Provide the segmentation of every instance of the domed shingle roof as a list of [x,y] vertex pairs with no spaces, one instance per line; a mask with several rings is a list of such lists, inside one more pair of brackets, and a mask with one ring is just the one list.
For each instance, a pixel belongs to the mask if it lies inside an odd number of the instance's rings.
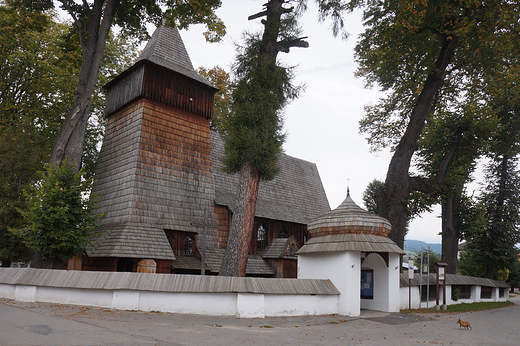
[[317,237],[321,236],[339,234],[369,234],[387,237],[391,229],[389,221],[384,218],[360,208],[351,198],[348,192],[346,199],[335,209],[311,221],[308,225],[309,238]]
[[392,240],[387,237],[391,229],[389,221],[384,218],[363,209],[356,205],[347,191],[347,197],[337,208],[311,221],[308,225],[308,229],[309,239],[302,248],[298,251],[298,255],[310,253],[351,251],[405,254],[403,250],[396,245]]

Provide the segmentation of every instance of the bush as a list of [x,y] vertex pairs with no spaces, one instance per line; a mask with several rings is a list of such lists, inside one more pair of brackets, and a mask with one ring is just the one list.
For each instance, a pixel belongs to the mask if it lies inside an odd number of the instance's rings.
[[72,257],[77,253],[82,254],[92,246],[91,238],[93,229],[97,226],[97,222],[101,215],[91,215],[96,208],[94,198],[89,198],[88,195],[91,189],[93,180],[83,178],[84,170],[77,172],[74,166],[66,162],[60,167],[48,167],[39,184],[24,193],[28,203],[28,210],[19,210],[26,222],[27,227],[13,231],[22,237],[28,246],[41,252],[42,258],[63,261]]

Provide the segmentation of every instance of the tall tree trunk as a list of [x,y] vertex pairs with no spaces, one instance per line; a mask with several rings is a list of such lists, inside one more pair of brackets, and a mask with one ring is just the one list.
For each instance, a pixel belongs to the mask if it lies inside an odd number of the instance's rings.
[[[80,68],[78,84],[72,109],[66,111],[67,116],[53,144],[49,158],[49,165],[54,166],[60,166],[66,160],[80,170],[85,143],[85,135],[90,113],[90,101],[96,85],[106,43],[119,1],[119,0],[95,0],[92,8],[88,8],[88,3],[84,1],[85,10],[88,14],[88,26],[86,31],[81,21],[74,16],[74,11],[70,6],[69,2],[61,0],[61,3],[74,19],[79,33],[82,55],[82,63]],[[37,268],[60,269],[63,263],[54,259],[41,259],[41,250],[37,250],[31,262],[31,266]]]
[[457,262],[458,246],[460,223],[460,216],[459,216],[461,200],[461,195],[459,194],[455,197],[447,197],[445,202],[442,205],[442,260],[448,264],[446,272],[450,274],[456,274],[457,268]]
[[246,273],[247,259],[251,242],[253,230],[255,212],[258,193],[258,187],[260,178],[258,170],[248,162],[243,164],[239,174],[239,184],[236,199],[235,208],[230,227],[226,252],[221,267],[219,275],[224,276],[235,276],[244,277]]
[[[254,229],[253,229],[259,181],[261,177],[261,170],[252,164],[246,152],[240,166],[239,175],[239,183],[234,212],[231,223],[226,250],[219,274],[223,276],[245,276],[248,256]],[[279,42],[278,38],[284,29],[281,24],[281,14],[292,12],[292,8],[283,8],[282,5],[288,1],[282,0],[270,0],[264,5],[265,10],[248,18],[253,19],[266,16],[266,20],[261,20],[264,25],[264,30],[260,44],[259,57],[264,64],[261,66],[275,67],[278,51],[289,52],[289,47],[308,47],[307,43],[300,38],[292,40]],[[271,104],[272,99],[267,101],[255,94],[281,92],[274,87],[269,90],[263,81],[253,78],[248,81],[248,88],[254,91],[245,100],[235,101],[236,102],[258,102],[265,105],[264,109],[273,114],[260,113],[264,117],[268,119],[274,118],[278,119],[278,110],[275,104]],[[268,131],[273,134],[272,141],[276,136],[277,127],[274,122],[272,127],[259,128],[254,124],[247,128],[251,133]],[[282,97],[287,98],[283,93]],[[253,65],[248,67],[255,68]]]
[[[54,142],[49,159],[51,165],[61,165],[67,159],[79,169],[83,152],[86,128],[90,114],[90,101],[96,85],[106,43],[119,1],[120,0],[110,0],[106,1],[100,0],[95,0],[92,8],[84,8],[88,14],[88,24],[86,31],[81,21],[76,19],[75,23],[78,28],[82,52],[82,63],[80,68],[78,84],[72,109],[67,111],[67,117]],[[60,1],[74,19],[74,11],[70,9],[67,1]]]
[[388,237],[403,249],[406,230],[408,213],[406,208],[405,201],[411,192],[409,178],[409,170],[412,157],[418,146],[418,141],[422,132],[425,122],[431,110],[431,106],[435,96],[443,84],[443,77],[447,67],[451,61],[454,55],[454,50],[458,40],[456,36],[451,38],[445,38],[436,62],[436,69],[429,75],[424,84],[424,86],[412,110],[407,128],[396,149],[389,165],[385,183],[381,191],[378,201],[378,210],[380,215],[388,219],[393,227]]
[[503,222],[505,218],[504,211],[505,213],[504,206],[506,199],[506,183],[509,179],[508,168],[510,159],[508,154],[503,154],[500,164],[500,172],[498,188],[498,192],[496,200],[496,205],[493,206],[493,211],[491,215],[489,228],[487,235],[493,238],[489,240],[491,246],[489,246],[489,253],[490,259],[486,263],[485,272],[486,278],[493,279],[495,272],[498,268],[496,257],[500,254],[497,254],[498,249],[494,246],[500,238],[498,235],[502,232],[496,230],[503,227]]

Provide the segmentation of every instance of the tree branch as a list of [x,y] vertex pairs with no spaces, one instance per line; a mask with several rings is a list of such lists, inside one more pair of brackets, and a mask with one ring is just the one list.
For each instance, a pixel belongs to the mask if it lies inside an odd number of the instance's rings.
[[422,177],[409,177],[409,185],[410,191],[416,191],[421,192],[427,194],[440,194],[444,191],[444,187],[442,185],[438,184],[434,180]]
[[297,47],[308,48],[310,44],[306,41],[302,41],[307,38],[309,37],[305,37],[297,38],[292,40],[284,41],[277,42],[276,45],[277,50],[285,53],[289,53],[291,47]]
[[463,128],[459,127],[455,133],[456,140],[452,142],[452,143],[448,151],[443,158],[439,165],[438,171],[435,178],[435,182],[440,185],[444,179],[447,167],[456,150],[458,147],[463,136]]
[[[62,4],[62,5],[72,18],[74,22],[78,29],[80,44],[83,51],[86,48],[85,41],[85,33],[84,28],[82,24],[77,18],[72,8],[67,0],[59,0]],[[85,0],[84,2],[84,6],[86,6],[86,10],[90,16],[90,9],[87,2]]]
[[267,10],[266,10],[250,16],[249,15],[248,20],[251,20],[259,18],[265,16],[267,16]]

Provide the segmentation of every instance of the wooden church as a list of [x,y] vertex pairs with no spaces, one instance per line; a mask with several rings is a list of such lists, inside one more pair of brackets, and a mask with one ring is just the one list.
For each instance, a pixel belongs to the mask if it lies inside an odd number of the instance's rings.
[[[160,273],[178,273],[201,274],[201,267],[207,275],[217,275],[227,242],[228,231],[233,212],[238,177],[221,172],[224,141],[219,134],[210,130],[214,93],[218,90],[195,71],[178,31],[170,28],[158,27],[136,63],[105,86],[107,93],[106,103],[107,127],[98,162],[93,194],[100,195],[99,212],[105,214],[95,232],[101,234],[86,255],[69,260],[68,269],[114,271],[150,271]],[[316,165],[303,160],[283,154],[279,157],[280,173],[274,180],[260,183],[252,243],[246,275],[274,277],[296,277],[296,251],[307,241],[307,223],[330,210]],[[206,246],[203,252],[202,225],[206,225],[207,235]]]

